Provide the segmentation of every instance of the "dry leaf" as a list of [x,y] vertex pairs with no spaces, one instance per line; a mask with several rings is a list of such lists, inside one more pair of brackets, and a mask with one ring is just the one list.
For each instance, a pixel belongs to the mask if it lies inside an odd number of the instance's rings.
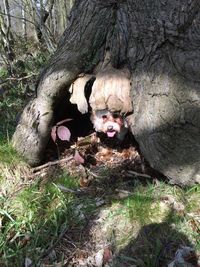
[[23,239],[20,241],[20,244],[23,248],[28,242],[29,240],[30,242],[30,235],[26,234],[28,235],[25,235]]
[[74,158],[76,162],[83,164],[85,162],[84,158],[80,155],[78,151],[76,149],[75,153]]
[[57,136],[63,141],[69,141],[71,136],[71,132],[70,131],[67,127],[63,126],[59,126],[57,129]]
[[81,177],[79,180],[79,183],[81,187],[88,187],[90,183],[90,179],[85,178]]
[[112,250],[111,252],[110,247],[109,249],[108,247],[104,249],[103,258],[103,262],[104,264],[110,262],[112,259]]
[[56,132],[57,128],[58,127],[54,126],[51,131],[51,135],[52,139],[54,142],[55,144],[57,137]]

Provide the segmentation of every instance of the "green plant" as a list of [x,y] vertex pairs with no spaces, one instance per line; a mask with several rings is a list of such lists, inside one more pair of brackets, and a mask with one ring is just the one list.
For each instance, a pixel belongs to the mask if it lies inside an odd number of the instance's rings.
[[9,73],[7,69],[4,67],[0,67],[0,79],[4,79],[8,77]]

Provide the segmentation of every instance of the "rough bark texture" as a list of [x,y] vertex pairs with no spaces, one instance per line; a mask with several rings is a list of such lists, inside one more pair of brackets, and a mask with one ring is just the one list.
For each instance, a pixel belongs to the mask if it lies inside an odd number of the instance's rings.
[[191,184],[200,181],[200,55],[200,8],[199,0],[147,0],[143,1],[135,0],[107,1],[95,0],[76,1],[72,10],[69,25],[62,37],[57,50],[49,63],[49,67],[42,73],[39,85],[37,98],[26,107],[13,138],[13,142],[18,151],[22,153],[31,165],[39,164],[48,140],[53,117],[53,110],[74,79],[81,73],[91,73],[105,54],[105,49],[109,48],[112,66],[116,68],[128,67],[131,73],[132,85],[131,92],[134,110],[132,118],[131,129],[140,146],[141,151],[152,167],[160,171],[174,182],[180,184]]

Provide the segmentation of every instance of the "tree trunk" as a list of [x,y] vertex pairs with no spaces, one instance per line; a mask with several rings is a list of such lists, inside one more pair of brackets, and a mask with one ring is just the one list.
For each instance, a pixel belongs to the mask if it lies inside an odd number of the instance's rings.
[[4,7],[4,11],[5,15],[3,20],[3,16],[1,19],[0,24],[2,39],[4,43],[4,49],[6,53],[8,61],[9,61],[10,68],[10,72],[12,75],[12,61],[14,60],[15,56],[13,49],[13,45],[14,41],[13,40],[13,36],[11,30],[11,24],[10,9],[8,0],[4,0],[3,3]]
[[51,59],[48,66],[41,75],[37,96],[26,108],[23,113],[19,124],[13,137],[13,145],[21,152],[31,165],[37,165],[41,161],[44,150],[49,139],[50,131],[54,116],[54,111],[63,95],[67,96],[70,84],[77,78],[80,73],[96,74],[96,66],[105,58],[105,50],[109,51],[112,68],[119,69],[123,67],[128,68],[131,74],[131,95],[134,113],[131,118],[131,130],[139,144],[141,151],[152,167],[169,177],[172,182],[185,185],[200,182],[200,58],[199,54],[200,36],[199,24],[200,20],[199,0],[184,0],[180,1],[166,0],[147,0],[143,1],[135,0],[123,0],[119,1],[111,0],[104,1],[98,0],[76,0],[72,9],[69,24],[60,41],[57,50]]
[[21,9],[22,23],[22,34],[24,39],[27,40],[27,26],[26,17],[25,6],[23,2],[21,2]]
[[56,47],[55,41],[52,34],[45,24],[47,20],[50,15],[54,5],[54,0],[52,0],[50,1],[48,6],[45,6],[43,2],[43,0],[40,0],[39,5],[33,0],[31,0],[33,10],[35,10],[35,13],[37,17],[35,21],[37,35],[38,37],[38,39],[41,43],[41,40],[44,41],[49,52],[52,53],[55,51]]

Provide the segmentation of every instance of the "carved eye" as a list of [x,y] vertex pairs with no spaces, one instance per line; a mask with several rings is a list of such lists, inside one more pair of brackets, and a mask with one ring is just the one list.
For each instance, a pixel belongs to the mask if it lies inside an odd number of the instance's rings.
[[102,119],[106,119],[107,117],[107,115],[102,115]]
[[117,113],[113,113],[112,115],[114,119],[115,119],[119,118],[119,114]]

